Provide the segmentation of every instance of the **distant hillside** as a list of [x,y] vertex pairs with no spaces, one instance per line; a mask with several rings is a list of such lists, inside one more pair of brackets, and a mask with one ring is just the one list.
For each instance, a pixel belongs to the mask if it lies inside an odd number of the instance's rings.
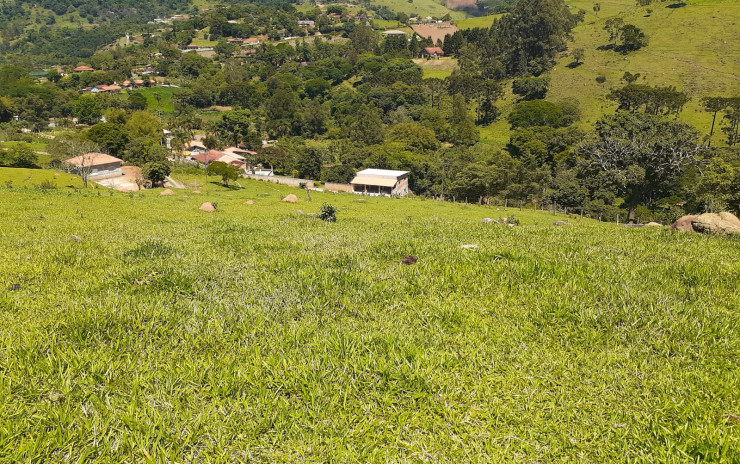
[[[602,3],[598,17],[594,13],[591,0],[575,0],[572,5],[586,10],[586,20],[576,29],[571,49],[583,48],[585,53],[584,64],[572,69],[566,66],[573,60],[568,56],[564,56],[553,71],[550,94],[554,97],[575,97],[581,100],[585,123],[593,122],[606,109],[615,106],[604,97],[612,87],[623,85],[620,80],[626,71],[641,74],[639,82],[654,85],[674,85],[680,90],[686,91],[692,99],[681,114],[681,118],[707,133],[712,117],[700,109],[700,100],[703,96],[736,94],[740,92],[740,3],[723,0],[690,0],[681,8],[666,2],[655,2],[649,7],[635,7],[633,2]],[[608,34],[603,27],[609,17],[621,17],[627,23],[636,25],[648,35],[649,45],[644,49],[625,55],[612,51],[603,51],[596,48],[608,43]],[[606,80],[602,85],[595,80],[599,76],[604,76]]]
[[[632,2],[618,2],[600,3],[601,10],[596,14],[593,10],[594,1],[576,0],[569,4],[586,12],[585,20],[575,30],[568,51],[561,55],[556,66],[549,73],[552,82],[546,99],[555,101],[566,98],[575,98],[579,101],[583,116],[580,124],[585,128],[592,125],[603,113],[613,111],[617,104],[605,98],[612,88],[624,85],[621,80],[625,72],[641,74],[638,83],[663,86],[674,85],[680,90],[687,92],[691,99],[682,112],[680,118],[708,134],[712,116],[701,109],[701,99],[706,96],[740,94],[740,3],[723,0],[690,0],[683,6],[657,1],[646,7],[638,7]],[[609,50],[598,50],[609,42],[608,33],[604,28],[606,21],[619,16],[626,23],[636,25],[647,34],[650,43],[645,48],[625,55]],[[509,136],[509,123],[502,119],[482,131],[485,140],[501,145],[507,143]],[[509,85],[505,98],[498,102],[504,116],[513,107],[515,100]],[[581,65],[572,68],[572,50],[582,48],[586,57]],[[458,23],[461,28],[486,26],[483,17]],[[600,76],[606,79],[603,83],[596,82]]]

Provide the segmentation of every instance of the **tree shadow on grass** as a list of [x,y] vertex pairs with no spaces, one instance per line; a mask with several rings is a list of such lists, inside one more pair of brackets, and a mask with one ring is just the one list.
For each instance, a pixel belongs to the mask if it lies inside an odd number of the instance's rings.
[[243,188],[232,184],[226,185],[225,186],[222,182],[216,181],[209,181],[210,184],[218,186],[225,189],[232,190],[240,190]]
[[684,2],[678,2],[676,3],[670,4],[666,6],[666,8],[673,9],[681,8],[686,6],[687,4]]
[[572,62],[567,65],[566,66],[571,69],[574,69],[582,65],[584,63],[582,62]]

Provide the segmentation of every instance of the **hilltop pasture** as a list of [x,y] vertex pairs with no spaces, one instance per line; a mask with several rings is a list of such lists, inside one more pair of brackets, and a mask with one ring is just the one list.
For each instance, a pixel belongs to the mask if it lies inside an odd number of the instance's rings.
[[[11,462],[735,462],[740,461],[740,375],[736,369],[740,351],[738,239],[670,233],[660,228],[630,229],[586,219],[532,211],[408,199],[383,199],[314,192],[309,203],[305,191],[242,179],[243,191],[202,184],[200,196],[182,189],[165,198],[157,190],[128,194],[96,190],[0,188],[0,438],[0,461]],[[337,223],[324,223],[313,216],[325,201],[339,207]],[[519,219],[519,227],[480,223],[483,217]],[[204,200],[218,204],[215,214],[197,210]],[[400,265],[406,253],[419,257],[416,265]],[[296,205],[279,201],[290,192],[300,197]],[[569,221],[569,226],[553,226],[555,220]]]

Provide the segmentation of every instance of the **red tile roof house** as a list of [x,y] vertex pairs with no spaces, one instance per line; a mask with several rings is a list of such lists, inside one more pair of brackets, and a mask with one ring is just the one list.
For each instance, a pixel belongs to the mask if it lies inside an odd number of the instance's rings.
[[421,51],[421,56],[424,58],[438,58],[444,56],[444,54],[443,50],[439,47],[426,47]]
[[[219,161],[236,166],[241,169],[246,169],[246,164],[245,157],[239,154],[240,150],[237,150],[231,147],[233,151],[228,151],[226,152],[214,150],[210,150],[204,153],[200,153],[191,155],[190,158],[203,164],[208,165],[215,161]],[[252,153],[254,152],[243,151],[246,153]]]
[[85,154],[66,160],[66,163],[70,164],[73,168],[74,173],[81,174],[83,169],[89,170],[89,177],[97,179],[105,177],[114,177],[122,175],[121,167],[122,165],[122,160],[107,154],[94,152]]
[[95,69],[88,66],[79,66],[74,69],[74,72],[90,72],[95,71]]
[[212,162],[217,161],[224,156],[223,152],[215,150],[209,150],[204,153],[198,153],[190,156],[190,158],[199,162],[207,165]]

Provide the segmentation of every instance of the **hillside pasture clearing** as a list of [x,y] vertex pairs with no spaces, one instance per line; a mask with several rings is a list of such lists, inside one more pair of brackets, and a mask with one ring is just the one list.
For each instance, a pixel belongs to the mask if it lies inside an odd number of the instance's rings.
[[429,78],[433,77],[443,79],[449,76],[457,67],[457,60],[454,58],[446,58],[435,59],[427,59],[421,58],[412,60],[423,69],[423,78]]
[[459,29],[490,28],[494,20],[504,15],[498,14],[496,15],[492,15],[477,17],[473,17],[465,19],[455,21],[455,23]]
[[[125,93],[123,97],[127,99],[129,94],[134,92],[143,94],[147,100],[147,106],[148,110],[156,113],[160,108],[164,114],[168,114],[174,112],[174,104],[172,96],[183,89],[172,87],[164,87],[158,86],[139,89],[132,92]],[[161,97],[159,104],[155,95],[155,94],[159,94]]]
[[[429,461],[438,462],[616,462],[736,462],[740,457],[740,429],[727,419],[740,412],[739,268],[740,240],[665,232],[660,229],[629,229],[563,215],[416,200],[383,199],[314,192],[309,204],[305,192],[247,179],[245,190],[231,191],[209,183],[198,196],[179,190],[167,198],[154,191],[100,196],[95,193],[0,188],[0,342],[1,455],[9,461],[122,461],[379,462]],[[324,201],[339,207],[338,223],[325,223],[313,217]],[[522,221],[519,227],[479,223],[483,217],[513,216]],[[204,200],[218,204],[215,214],[197,210]],[[419,256],[416,266],[400,265],[405,254]],[[297,205],[279,201],[288,192],[300,196]],[[570,226],[552,226],[556,219],[568,220]]]

